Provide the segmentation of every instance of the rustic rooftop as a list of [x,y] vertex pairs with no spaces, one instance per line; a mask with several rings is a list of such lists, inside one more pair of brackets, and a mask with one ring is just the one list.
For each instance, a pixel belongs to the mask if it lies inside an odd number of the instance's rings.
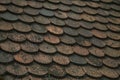
[[120,0],[0,0],[0,75],[6,80],[120,80]]

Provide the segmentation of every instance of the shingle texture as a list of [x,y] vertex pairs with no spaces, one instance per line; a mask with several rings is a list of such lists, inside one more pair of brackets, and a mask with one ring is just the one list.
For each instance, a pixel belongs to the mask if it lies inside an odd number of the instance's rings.
[[120,0],[0,0],[0,75],[6,80],[120,80]]

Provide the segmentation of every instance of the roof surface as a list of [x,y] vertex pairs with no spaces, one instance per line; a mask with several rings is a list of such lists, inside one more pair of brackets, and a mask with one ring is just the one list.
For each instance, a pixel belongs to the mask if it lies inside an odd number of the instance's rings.
[[2,76],[7,80],[120,80],[120,0],[89,0],[91,1],[85,0],[0,0],[0,75]]

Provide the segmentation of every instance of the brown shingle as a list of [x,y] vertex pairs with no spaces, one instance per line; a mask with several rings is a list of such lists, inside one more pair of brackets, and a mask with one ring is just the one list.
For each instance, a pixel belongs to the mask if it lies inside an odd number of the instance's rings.
[[76,54],[84,56],[87,56],[89,53],[87,49],[79,46],[77,45],[72,47],[74,48],[73,49]]
[[53,44],[58,44],[60,41],[59,37],[49,34],[47,35],[45,35],[44,38],[45,41]]
[[61,66],[55,65],[53,65],[49,67],[49,74],[50,74],[57,77],[62,77],[66,75],[66,74],[64,70]]
[[56,47],[58,51],[59,52],[66,55],[69,55],[73,53],[73,50],[71,46],[63,44],[60,44],[56,46]]
[[53,61],[57,63],[62,65],[66,65],[70,63],[70,61],[68,57],[67,56],[59,55],[61,54],[57,54],[53,56]]
[[28,64],[32,62],[33,60],[33,59],[32,55],[29,54],[21,51],[21,52],[18,53],[14,55],[14,59],[19,62],[24,64]]
[[42,52],[49,53],[55,53],[56,52],[56,48],[54,46],[47,43],[44,43],[40,44],[39,48]]
[[46,64],[48,64],[52,62],[52,57],[43,53],[40,52],[34,56],[34,60],[39,63]]
[[20,49],[20,45],[11,41],[5,41],[7,42],[0,43],[0,46],[2,50],[13,53],[16,52],[18,52]]
[[58,35],[63,34],[63,29],[59,27],[51,25],[49,26],[47,26],[47,30],[52,33]]
[[21,49],[27,52],[37,52],[39,48],[38,47],[37,45],[27,41],[28,42],[24,42],[22,45],[21,43]]
[[32,74],[40,76],[44,75],[48,73],[47,69],[48,68],[42,65],[36,64],[38,63],[34,63],[32,64],[27,67],[29,72]]
[[26,74],[27,72],[27,71],[26,67],[21,65],[22,64],[14,63],[10,65],[8,65],[6,70],[11,74],[18,76],[22,76]]
[[85,73],[82,68],[82,67],[74,65],[70,65],[69,67],[65,68],[65,70],[68,74],[76,77],[80,77],[84,75],[85,75]]

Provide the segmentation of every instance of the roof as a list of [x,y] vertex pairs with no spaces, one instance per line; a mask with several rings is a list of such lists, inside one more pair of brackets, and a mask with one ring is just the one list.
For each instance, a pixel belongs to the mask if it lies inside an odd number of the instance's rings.
[[120,80],[120,0],[0,0],[0,75],[6,80]]

